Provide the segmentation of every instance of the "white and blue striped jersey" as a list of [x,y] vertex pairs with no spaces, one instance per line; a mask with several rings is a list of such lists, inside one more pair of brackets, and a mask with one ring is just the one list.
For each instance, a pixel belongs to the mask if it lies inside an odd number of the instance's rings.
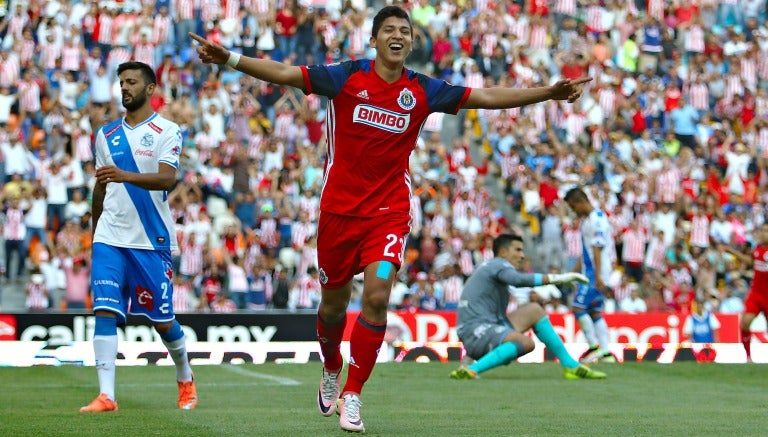
[[[606,215],[602,210],[594,209],[582,222],[581,227],[583,252],[582,273],[589,278],[591,287],[595,285],[597,279],[595,273],[595,267],[596,263],[600,262],[600,268],[601,278],[604,284],[608,283],[612,270],[612,255],[615,249],[614,243],[611,231],[611,226]],[[601,260],[595,260],[594,258],[593,247],[602,247]]]
[[[94,242],[120,247],[139,249],[172,250],[177,248],[174,222],[167,201],[167,191],[150,191],[129,183],[108,183],[102,212],[95,231]],[[157,173],[161,162],[178,169],[182,140],[179,126],[155,113],[144,122],[134,127],[127,125],[122,118],[104,126],[97,133],[95,143],[96,168],[108,165],[114,165],[122,170],[138,173]]]

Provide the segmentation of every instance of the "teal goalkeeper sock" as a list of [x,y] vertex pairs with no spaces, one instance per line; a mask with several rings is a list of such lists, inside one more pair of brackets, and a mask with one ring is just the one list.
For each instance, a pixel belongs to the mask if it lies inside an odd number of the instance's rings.
[[560,361],[561,365],[567,368],[576,368],[579,364],[568,352],[559,336],[552,326],[548,316],[545,316],[535,324],[533,328],[535,334],[552,352]]
[[508,364],[518,356],[518,346],[514,343],[505,342],[498,346],[468,367],[472,370],[478,373],[478,374],[502,365]]

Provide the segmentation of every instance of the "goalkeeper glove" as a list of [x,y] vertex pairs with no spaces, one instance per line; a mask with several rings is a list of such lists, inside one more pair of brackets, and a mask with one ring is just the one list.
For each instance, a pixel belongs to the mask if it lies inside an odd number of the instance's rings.
[[561,274],[549,274],[548,277],[551,284],[559,285],[571,283],[576,282],[584,283],[585,284],[589,283],[589,279],[584,275],[580,273],[563,273]]

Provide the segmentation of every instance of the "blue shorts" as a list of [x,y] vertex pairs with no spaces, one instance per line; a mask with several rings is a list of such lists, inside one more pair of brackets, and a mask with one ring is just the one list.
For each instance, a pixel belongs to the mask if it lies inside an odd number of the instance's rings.
[[589,311],[602,311],[604,306],[604,295],[596,288],[589,285],[579,285],[573,299],[572,306]]
[[123,248],[96,242],[93,247],[91,280],[93,292],[93,311],[108,311],[118,315],[118,325],[125,325],[127,313],[141,315],[156,323],[168,323],[175,319],[172,306],[173,288],[173,277],[172,260],[170,251],[161,251]]

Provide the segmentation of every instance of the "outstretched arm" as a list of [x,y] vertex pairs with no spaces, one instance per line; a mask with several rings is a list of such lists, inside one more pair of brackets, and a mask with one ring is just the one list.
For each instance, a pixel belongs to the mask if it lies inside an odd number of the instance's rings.
[[559,285],[568,283],[577,282],[587,283],[589,282],[587,277],[579,273],[548,274],[534,273],[520,273],[515,269],[510,267],[500,271],[497,276],[502,282],[515,287],[532,287],[549,284]]
[[564,79],[551,86],[532,88],[506,88],[502,87],[492,88],[473,88],[463,107],[465,109],[475,109],[479,108],[490,109],[501,109],[518,107],[551,100],[567,100],[572,103],[582,95],[583,84],[592,80],[592,78],[582,78],[575,80]]
[[231,52],[222,46],[212,43],[197,34],[189,33],[189,37],[201,44],[196,49],[201,61],[208,64],[227,64],[236,69],[255,78],[276,84],[296,87],[303,90],[304,86],[303,74],[300,67],[287,65],[283,63],[264,59],[258,59],[240,55],[235,55],[235,59],[239,56],[239,61],[235,64],[228,63],[230,58]]

